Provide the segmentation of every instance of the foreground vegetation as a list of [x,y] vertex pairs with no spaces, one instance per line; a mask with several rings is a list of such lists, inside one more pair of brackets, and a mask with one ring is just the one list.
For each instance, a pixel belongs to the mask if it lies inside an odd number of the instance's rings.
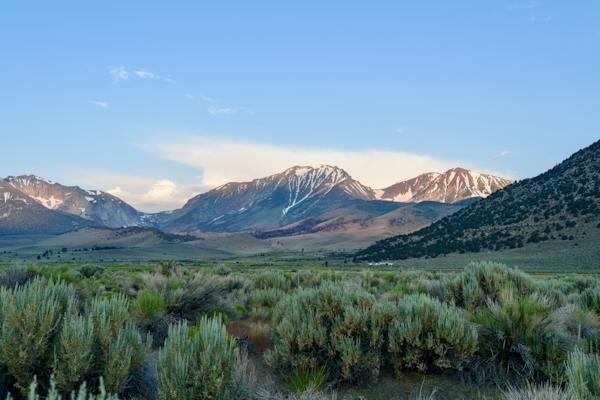
[[0,270],[0,397],[24,398],[131,399],[307,399],[354,398],[353,389],[374,387],[382,379],[404,380],[408,373],[422,377],[450,376],[463,386],[480,388],[479,393],[448,394],[423,388],[418,383],[407,393],[388,393],[385,398],[447,398],[562,399],[585,400],[600,397],[600,282],[597,275],[568,275],[538,278],[496,263],[475,263],[458,272],[432,272],[408,270],[267,270],[224,267],[196,268],[166,264],[114,268],[86,265],[11,267]]

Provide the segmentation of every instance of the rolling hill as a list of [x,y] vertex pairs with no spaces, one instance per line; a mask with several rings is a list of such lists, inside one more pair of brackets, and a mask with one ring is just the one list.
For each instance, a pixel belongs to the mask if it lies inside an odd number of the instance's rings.
[[558,246],[576,245],[578,240],[594,235],[600,227],[600,140],[586,148],[579,151],[547,172],[533,178],[516,182],[482,200],[414,233],[392,237],[381,241],[357,253],[357,259],[368,260],[382,260],[433,257],[454,253],[472,253],[504,250],[535,246],[540,243],[551,242]]

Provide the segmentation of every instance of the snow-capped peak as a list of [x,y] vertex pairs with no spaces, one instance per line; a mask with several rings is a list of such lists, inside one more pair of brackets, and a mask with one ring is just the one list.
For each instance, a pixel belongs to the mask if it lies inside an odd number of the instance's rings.
[[400,182],[377,192],[378,199],[405,202],[436,201],[450,203],[474,197],[486,197],[495,191],[508,185],[513,182],[508,179],[463,168],[457,167],[448,170],[443,173],[426,173],[405,181]]

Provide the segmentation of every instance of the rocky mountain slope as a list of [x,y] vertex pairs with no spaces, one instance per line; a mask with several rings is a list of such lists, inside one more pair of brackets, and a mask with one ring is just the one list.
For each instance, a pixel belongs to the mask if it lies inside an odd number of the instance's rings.
[[170,231],[189,232],[196,230],[203,231],[220,231],[227,232],[266,229],[280,226],[342,206],[353,200],[375,200],[375,194],[372,189],[355,180],[345,170],[332,166],[322,165],[317,167],[304,167],[298,166],[290,168],[281,173],[247,182],[229,183],[190,199],[183,208],[164,216],[160,224]]
[[141,213],[120,199],[108,193],[94,190],[85,190],[77,186],[65,186],[34,175],[9,176],[4,181],[20,191],[28,195],[38,203],[48,209],[59,211],[79,217],[92,222],[96,225],[115,228],[121,227],[142,225]]
[[0,234],[5,235],[28,234],[57,234],[66,232],[86,226],[90,223],[82,218],[58,211],[52,210],[43,206],[36,200],[4,181],[0,181]]
[[[304,231],[309,224],[312,230],[323,227],[322,222],[330,217],[319,215],[340,209],[339,214],[345,214],[347,219],[355,221],[380,215],[376,208],[388,207],[388,211],[397,208],[400,202],[408,203],[431,201],[450,203],[476,197],[483,197],[511,182],[505,179],[457,168],[441,174],[427,174],[382,190],[375,190],[358,182],[342,169],[334,166],[322,165],[316,167],[302,166],[291,167],[281,173],[248,182],[229,183],[190,199],[184,207],[171,213],[153,217],[154,224],[173,232],[189,232],[198,231],[221,232],[250,231],[265,235]],[[372,202],[376,200],[385,200],[394,204],[385,206],[373,205],[366,207],[372,211],[366,215],[356,208],[357,202]]]
[[442,173],[435,172],[423,174],[411,179],[397,183],[378,192],[378,197],[383,200],[406,202],[435,201],[439,202],[450,203],[474,197],[486,197],[496,191],[510,184],[511,180],[488,174],[484,174],[462,168],[454,168]]
[[432,257],[452,253],[493,251],[532,246],[542,242],[555,242],[557,247],[572,243],[577,244],[577,240],[594,234],[600,227],[600,140],[573,155],[550,170],[536,177],[517,182],[462,210],[412,234],[397,236],[381,241],[357,254],[357,258],[368,260],[401,259],[420,257]]
[[[390,214],[389,221],[383,215],[405,206],[434,199],[439,202],[450,203],[477,196],[485,196],[502,185],[505,180],[457,168],[442,174],[426,174],[383,190],[375,190],[355,180],[343,169],[327,165],[312,166],[295,166],[277,174],[247,182],[231,182],[190,199],[181,209],[154,214],[146,214],[138,211],[119,198],[102,191],[86,190],[76,186],[67,186],[32,175],[10,176],[2,181],[4,185],[15,190],[30,203],[56,213],[29,213],[27,217],[32,228],[35,224],[36,216],[40,214],[40,226],[45,224],[46,215],[77,217],[66,224],[59,224],[56,231],[63,232],[69,227],[91,226],[112,228],[131,227],[151,227],[175,233],[226,232],[249,232],[261,238],[288,236],[321,232],[342,232],[358,235],[377,218],[378,235],[406,232],[426,225],[445,215],[445,211],[430,213],[415,224],[407,220],[407,229],[398,229],[397,219]],[[461,207],[443,208],[455,210]],[[39,229],[46,232],[47,227]]]

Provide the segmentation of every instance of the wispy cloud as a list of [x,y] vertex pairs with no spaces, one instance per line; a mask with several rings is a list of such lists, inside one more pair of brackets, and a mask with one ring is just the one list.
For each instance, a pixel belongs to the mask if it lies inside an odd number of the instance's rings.
[[530,10],[534,9],[538,7],[538,2],[536,1],[521,1],[519,2],[513,2],[506,5],[506,9],[513,11],[514,10]]
[[226,107],[213,106],[209,106],[207,109],[207,113],[215,115],[216,114],[235,114],[240,112],[240,109],[236,108]]
[[109,67],[109,74],[113,82],[113,83],[117,84],[121,82],[126,81],[133,77],[144,80],[160,80],[166,82],[173,82],[173,80],[170,76],[166,75],[161,75],[154,72],[148,68],[137,68],[129,69],[123,65],[119,67]]
[[435,157],[425,154],[419,154],[400,151],[376,149],[354,150],[334,149],[276,145],[210,136],[176,136],[170,135],[168,140],[158,140],[143,147],[160,158],[202,169],[202,186],[213,187],[232,181],[246,181],[280,172],[294,165],[332,164],[343,168],[359,181],[376,188],[381,188],[425,172],[443,171],[456,166],[479,169],[463,162]]
[[[244,107],[238,107],[222,106],[218,100],[212,97],[204,95],[200,95],[200,100],[206,104],[206,110],[209,114],[214,115],[222,115],[243,113],[252,114],[254,110]],[[192,101],[196,98],[189,94],[185,96]]]
[[529,15],[529,21],[532,23],[550,23],[553,19],[551,15],[543,14],[543,8],[541,4],[537,1],[531,1],[519,1],[507,4],[505,8],[509,11],[519,15]]
[[109,104],[107,102],[103,101],[100,101],[96,100],[91,103],[100,108],[107,109],[109,108]]
[[154,72],[147,68],[142,68],[134,70],[134,73],[138,78],[142,79],[161,80],[167,82],[171,82],[173,81],[171,77],[169,76],[160,75]]
[[494,157],[494,160],[499,160],[504,158],[512,154],[512,151],[510,150],[504,150],[500,152]]
[[117,84],[123,81],[127,81],[128,80],[130,76],[129,71],[123,66],[119,66],[121,67],[109,67],[109,75],[110,75],[113,82],[113,83]]
[[154,73],[147,69],[139,69],[134,71],[135,75],[142,79],[155,79],[156,77],[156,75]]

